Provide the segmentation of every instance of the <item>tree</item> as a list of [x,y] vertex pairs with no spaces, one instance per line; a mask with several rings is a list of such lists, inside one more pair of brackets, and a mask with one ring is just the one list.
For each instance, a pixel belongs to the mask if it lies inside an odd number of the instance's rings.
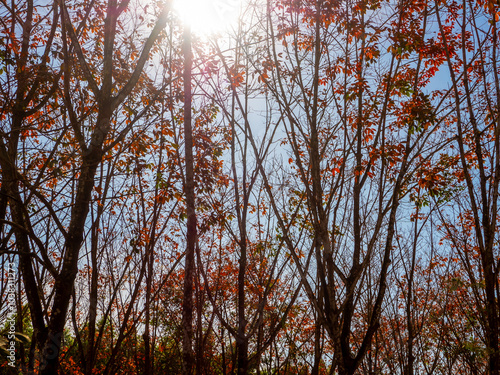
[[[262,166],[272,150],[276,129],[271,123],[266,124],[266,131],[257,138],[253,133],[255,129],[250,118],[252,102],[260,93],[260,84],[251,78],[252,72],[251,61],[248,56],[258,52],[258,36],[246,33],[246,28],[251,29],[256,18],[251,6],[246,9],[247,18],[243,17],[236,32],[223,43],[235,46],[223,51],[219,41],[211,41],[215,57],[209,64],[214,71],[205,83],[203,78],[198,81],[205,86],[204,93],[212,98],[222,113],[222,121],[227,124],[226,135],[230,154],[226,182],[222,189],[223,197],[219,198],[222,211],[215,241],[220,241],[219,274],[214,276],[207,272],[210,264],[204,267],[199,259],[200,271],[204,277],[208,294],[220,324],[234,340],[235,351],[232,366],[240,374],[245,374],[254,369],[259,371],[262,357],[283,329],[288,315],[294,307],[300,292],[300,286],[295,277],[288,275],[290,258],[283,255],[283,240],[276,237],[273,228],[275,220],[269,209],[259,174]],[[254,160],[252,146],[259,142],[258,158]],[[235,304],[235,311],[219,307]],[[219,289],[234,291],[234,297],[227,292],[220,292]],[[228,88],[227,92],[220,90],[221,85]],[[233,279],[227,277],[233,273],[238,275]]]
[[184,60],[184,127],[185,149],[185,177],[184,188],[186,197],[187,213],[186,254],[186,258],[184,282],[183,319],[183,359],[184,373],[188,375],[193,373],[192,366],[194,363],[194,356],[192,344],[193,331],[192,327],[193,313],[193,287],[195,267],[195,249],[197,233],[197,228],[195,206],[194,183],[193,139],[191,119],[192,100],[191,89],[192,60],[191,41],[191,32],[189,27],[185,25],[183,48]]
[[[56,372],[64,327],[77,271],[96,172],[104,157],[133,127],[117,116],[117,112],[136,87],[153,46],[158,39],[167,21],[168,4],[163,7],[140,52],[132,45],[133,66],[119,72],[117,66],[122,52],[117,49],[116,43],[122,30],[120,17],[126,17],[129,3],[110,0],[107,4],[100,2],[82,8],[76,3],[53,3],[50,8],[35,6],[33,2],[15,3],[9,8],[3,25],[8,26],[10,41],[7,46],[6,61],[14,61],[12,84],[5,86],[3,111],[5,119],[0,146],[0,160],[2,171],[2,188],[7,196],[20,264],[35,331],[35,339],[42,356],[40,373],[51,374]],[[74,153],[71,162],[74,199],[60,214],[55,211],[41,183],[69,177],[63,169],[53,167],[59,155],[59,147],[69,140]],[[26,211],[35,199],[41,217],[54,223],[63,241],[59,264],[53,265],[49,257],[51,243],[44,245],[39,236],[40,221],[32,223],[33,216]],[[44,145],[38,173],[33,169],[26,171],[26,165],[19,165],[18,154],[28,142],[39,142],[36,137],[43,138]],[[54,281],[49,300],[42,300],[46,286],[36,279],[37,257],[42,257],[42,265]],[[49,124],[41,122],[46,111],[53,108],[53,119],[63,118],[58,129],[47,129]],[[53,73],[48,64],[58,35],[55,66],[61,72]],[[75,100],[74,91],[84,94],[90,104]],[[44,53],[38,58],[38,45],[45,45]],[[94,48],[90,57],[84,55],[90,44]],[[39,31],[40,20],[48,27]],[[62,87],[57,87],[58,79],[62,76]],[[50,317],[44,307],[50,303]],[[56,90],[63,98],[53,98]],[[103,26],[97,25],[98,20],[103,20]],[[21,19],[21,29],[15,24]],[[19,18],[19,10],[23,11],[23,17]],[[62,99],[64,106],[58,105]]]
[[[465,203],[460,202],[461,211],[457,225],[446,223],[448,234],[453,245],[460,253],[468,274],[469,281],[475,290],[476,295],[484,295],[484,299],[476,297],[476,301],[481,308],[481,318],[483,322],[489,357],[488,371],[492,374],[500,374],[499,328],[500,314],[499,294],[500,255],[498,251],[498,233],[497,229],[500,173],[500,119],[498,111],[500,100],[500,84],[498,66],[498,34],[499,10],[498,5],[491,2],[473,2],[464,0],[460,3],[445,4],[435,3],[436,13],[440,34],[446,53],[446,58],[453,91],[454,116],[452,122],[461,170],[460,180],[464,181],[467,193]],[[471,268],[471,258],[476,252],[480,260],[478,273]],[[484,282],[484,287],[477,287]],[[462,237],[467,233],[470,237]]]
[[[307,228],[310,238],[307,251],[315,260],[314,269],[301,261],[299,249],[304,248],[285,235],[285,241],[301,276],[308,296],[334,346],[335,357],[332,366],[342,373],[353,374],[360,365],[380,324],[380,318],[387,287],[387,276],[393,256],[393,245],[400,201],[412,191],[411,176],[423,161],[440,145],[432,139],[440,124],[436,120],[436,111],[424,89],[435,72],[432,59],[437,52],[414,48],[417,42],[425,46],[425,19],[408,24],[406,19],[427,7],[417,1],[410,7],[403,3],[387,4],[377,1],[341,2],[315,1],[299,3],[283,1],[269,8],[269,50],[267,60],[255,63],[257,71],[279,107],[286,133],[285,141],[289,148],[291,173],[298,177],[292,183],[292,193],[305,205],[300,217],[287,216],[278,222],[282,230],[290,226]],[[381,42],[387,38],[395,43],[385,54]],[[277,217],[288,210],[276,205],[270,198]],[[400,38],[406,30],[413,32],[408,41]],[[389,19],[379,16],[382,12],[391,15]],[[430,62],[424,70],[423,60]]]

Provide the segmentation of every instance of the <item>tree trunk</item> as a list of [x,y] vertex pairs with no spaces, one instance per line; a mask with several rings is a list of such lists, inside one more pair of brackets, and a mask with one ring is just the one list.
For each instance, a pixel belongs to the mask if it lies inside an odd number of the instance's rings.
[[183,371],[185,375],[189,375],[193,373],[193,365],[195,361],[192,343],[193,339],[193,312],[194,308],[193,299],[193,289],[195,265],[195,248],[197,232],[197,228],[195,208],[194,175],[193,140],[191,118],[191,105],[192,101],[191,84],[192,57],[191,44],[191,34],[189,26],[185,26],[183,48],[184,60],[184,117],[185,163],[185,183],[184,187],[186,200],[187,221],[184,290],[182,322],[183,338],[182,344],[183,352]]

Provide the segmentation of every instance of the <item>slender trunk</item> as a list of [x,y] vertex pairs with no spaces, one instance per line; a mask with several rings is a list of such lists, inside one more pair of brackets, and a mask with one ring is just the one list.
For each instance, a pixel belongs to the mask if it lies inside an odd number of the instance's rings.
[[184,127],[185,149],[185,185],[184,187],[186,200],[187,220],[185,268],[183,310],[182,319],[183,339],[182,343],[183,351],[183,370],[184,374],[189,375],[193,373],[193,365],[195,361],[192,344],[193,336],[193,288],[195,265],[195,249],[197,230],[195,207],[194,176],[193,141],[191,118],[191,104],[192,100],[191,85],[192,56],[191,45],[191,33],[189,27],[185,25],[183,46],[184,62]]
[[149,375],[152,373],[151,362],[151,354],[150,331],[150,314],[151,294],[153,266],[153,258],[152,256],[153,252],[152,245],[148,244],[147,249],[148,247],[147,261],[148,263],[146,281],[146,290],[145,323],[145,330],[143,338],[144,339],[145,361],[145,369],[144,374]]
[[[89,340],[88,348],[85,360],[86,364],[85,375],[91,375],[93,370],[96,350],[96,343],[95,339],[97,312],[98,290],[98,269],[97,258],[98,240],[99,232],[95,226],[93,227],[92,238],[91,261],[92,266],[91,281],[89,299],[89,333],[88,342]],[[99,220],[100,212],[99,212],[96,219]],[[100,207],[98,211],[101,211]]]
[[225,341],[224,335],[225,337],[225,332],[224,328],[222,328],[220,338],[221,336],[221,350],[222,356],[221,354],[222,362],[222,372],[223,374],[227,374],[226,365],[226,359],[225,344],[224,339]]
[[315,314],[316,316],[315,329],[314,338],[315,336],[314,345],[314,362],[313,367],[311,373],[311,375],[319,375],[319,368],[321,360],[321,326],[318,321],[317,314]]
[[4,226],[4,221],[6,217],[6,212],[8,199],[8,194],[6,189],[3,183],[0,187],[0,235],[3,240],[4,236],[3,230]]
[[[196,374],[203,374],[203,355],[200,353],[203,353],[203,348],[204,344],[203,333],[202,309],[201,306],[203,306],[202,293],[200,289],[200,281],[199,277],[195,277],[195,286],[197,306],[198,306],[197,312],[196,331],[197,331],[196,338],[196,349],[198,354],[196,357]],[[208,327],[206,335],[208,336],[210,330]],[[197,248],[196,251],[200,251]]]
[[243,232],[240,247],[241,252],[238,279],[238,330],[236,340],[238,359],[238,375],[243,375],[247,373],[248,369],[248,339],[246,335],[245,301],[245,274],[247,259],[247,252],[246,237]]
[[490,350],[489,359],[489,373],[492,375],[500,375],[500,363],[499,340],[499,326],[495,292],[495,279],[493,253],[493,249],[486,249],[486,254],[483,255],[486,299],[486,312],[488,324],[487,340],[488,344],[488,349]]
[[414,362],[415,358],[413,353],[414,329],[412,314],[413,287],[414,279],[416,257],[417,249],[418,226],[419,209],[417,205],[416,214],[415,213],[416,218],[414,222],[414,234],[412,250],[412,255],[410,269],[410,273],[408,279],[408,292],[406,304],[406,315],[408,330],[407,357],[407,362],[405,374],[408,375],[414,375]]

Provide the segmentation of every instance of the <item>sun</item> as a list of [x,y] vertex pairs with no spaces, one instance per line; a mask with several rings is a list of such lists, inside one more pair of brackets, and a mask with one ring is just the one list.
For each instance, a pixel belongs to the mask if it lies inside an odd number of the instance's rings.
[[199,35],[207,35],[220,33],[236,25],[242,0],[174,0],[173,2],[175,11],[179,14],[180,19],[191,27],[192,32]]

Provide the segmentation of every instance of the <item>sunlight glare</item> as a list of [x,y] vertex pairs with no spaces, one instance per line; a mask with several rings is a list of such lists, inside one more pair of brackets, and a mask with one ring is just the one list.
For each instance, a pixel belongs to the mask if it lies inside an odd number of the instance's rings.
[[173,0],[174,8],[178,13],[182,21],[190,25],[192,30],[195,34],[204,35],[214,34],[225,31],[236,25],[240,4],[242,0]]

